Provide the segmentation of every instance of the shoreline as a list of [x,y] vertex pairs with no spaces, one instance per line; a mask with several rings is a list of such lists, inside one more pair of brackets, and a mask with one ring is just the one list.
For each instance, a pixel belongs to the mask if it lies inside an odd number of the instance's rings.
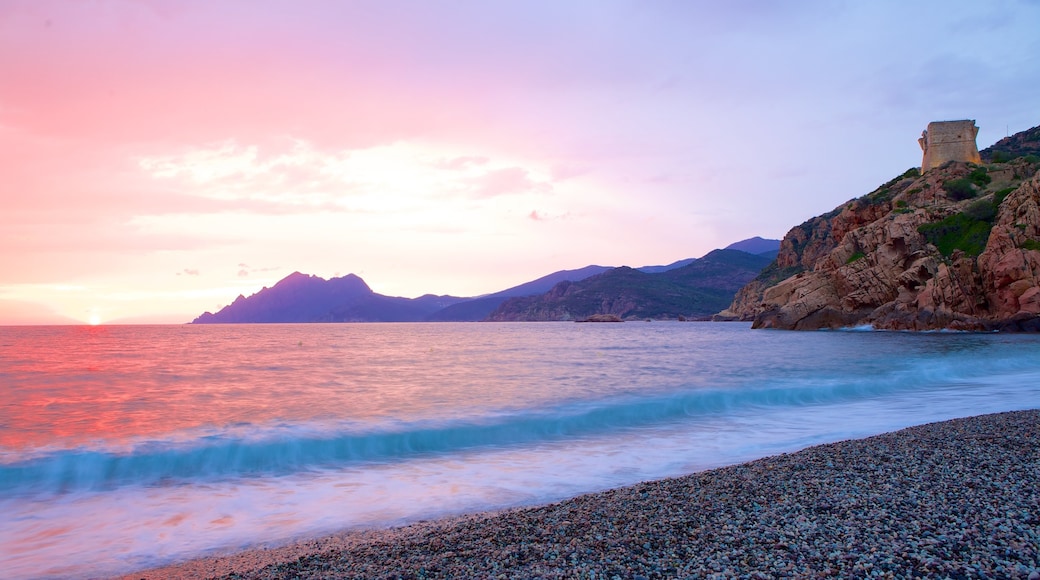
[[592,577],[651,578],[685,577],[864,577],[878,572],[881,577],[1040,578],[1040,409],[978,416],[921,425],[865,438],[825,444],[746,463],[584,495],[550,504],[457,516],[388,529],[350,531],[275,548],[260,548],[122,575],[120,579],[229,578],[534,578]]

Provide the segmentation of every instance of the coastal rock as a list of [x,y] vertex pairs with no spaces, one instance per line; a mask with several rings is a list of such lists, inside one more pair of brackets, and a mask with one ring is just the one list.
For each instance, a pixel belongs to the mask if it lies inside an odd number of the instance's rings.
[[1040,328],[1040,175],[1036,175],[1040,160],[1028,157],[986,166],[952,161],[921,176],[915,169],[907,172],[870,193],[792,229],[784,238],[776,261],[737,293],[731,306],[715,318],[753,320],[753,328],[806,329],[870,326],[882,329],[915,330],[945,329],[1030,331]]
[[575,322],[623,322],[623,319],[616,315],[612,314],[595,314],[584,319],[578,320]]

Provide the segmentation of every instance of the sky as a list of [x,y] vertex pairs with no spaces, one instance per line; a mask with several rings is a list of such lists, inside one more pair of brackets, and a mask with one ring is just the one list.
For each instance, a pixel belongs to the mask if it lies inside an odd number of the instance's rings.
[[381,294],[412,297],[428,293],[470,296],[492,293],[559,270],[594,264],[639,266],[672,263],[753,236],[780,238],[792,227],[921,164],[917,138],[930,120],[976,119],[980,149],[1009,134],[1040,125],[1040,8],[1038,0],[953,1],[575,0],[291,0],[0,0],[0,324],[99,323],[183,323],[299,271],[327,278],[355,273]]

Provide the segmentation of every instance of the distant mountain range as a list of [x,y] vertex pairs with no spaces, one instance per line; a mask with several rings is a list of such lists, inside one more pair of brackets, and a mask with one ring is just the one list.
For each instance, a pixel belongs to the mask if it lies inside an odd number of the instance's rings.
[[766,239],[757,236],[752,238],[746,239],[729,245],[724,249],[737,250],[752,254],[763,256],[770,258],[775,258],[780,248],[780,240]]
[[[753,278],[768,264],[779,248],[780,240],[765,240],[757,237],[731,244],[724,250],[716,250],[699,260],[691,258],[660,266],[646,266],[636,269],[591,265],[580,269],[560,271],[496,293],[471,298],[428,294],[415,298],[390,297],[376,293],[358,276],[351,274],[329,280],[296,272],[248,297],[240,296],[231,304],[214,313],[207,312],[194,319],[195,324],[222,323],[377,322],[516,320],[554,320],[600,313],[616,314],[623,317],[674,318],[681,316],[705,316],[720,310],[731,301],[736,290]],[[559,299],[561,284],[570,289],[567,300],[551,309],[554,314],[539,318],[530,311],[522,316],[514,299],[531,298],[525,304],[536,305],[539,299],[549,303]],[[595,309],[589,301],[593,295],[603,304],[613,304],[608,310],[584,313]],[[501,310],[508,302],[509,310]]]
[[526,321],[581,320],[599,314],[609,314],[621,319],[690,319],[707,318],[729,305],[736,291],[759,274],[762,269],[772,262],[771,258],[736,250],[723,249],[714,251],[687,265],[659,273],[649,273],[626,267],[615,268],[583,280],[561,282],[543,295],[508,298],[487,317],[492,321]]

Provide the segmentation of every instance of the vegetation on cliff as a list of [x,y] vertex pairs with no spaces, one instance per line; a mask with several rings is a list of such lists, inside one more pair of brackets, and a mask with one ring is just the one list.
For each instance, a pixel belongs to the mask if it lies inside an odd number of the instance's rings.
[[979,152],[983,162],[994,163],[1004,163],[1017,158],[1026,157],[1028,163],[1036,163],[1040,158],[1040,125],[1031,129],[1020,132],[1000,140],[993,145]]
[[951,162],[921,175],[915,167],[871,192],[791,229],[782,242],[777,259],[738,293],[733,302],[719,317],[753,320],[756,327],[806,329],[866,325],[893,329],[1040,330],[1040,158],[1029,152],[1040,149],[1040,126],[999,142],[992,148],[984,150],[984,165]]

